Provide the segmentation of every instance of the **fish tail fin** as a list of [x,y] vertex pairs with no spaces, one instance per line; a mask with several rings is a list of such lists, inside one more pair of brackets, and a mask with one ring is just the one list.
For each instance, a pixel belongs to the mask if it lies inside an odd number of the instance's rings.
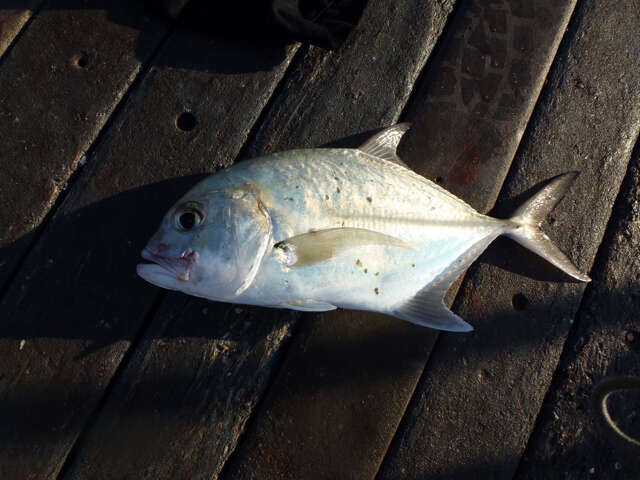
[[589,277],[581,272],[541,229],[541,225],[550,211],[557,205],[577,176],[577,172],[569,172],[553,178],[535,195],[518,208],[508,222],[512,225],[505,234],[546,260],[570,276],[578,280],[586,282],[590,281]]

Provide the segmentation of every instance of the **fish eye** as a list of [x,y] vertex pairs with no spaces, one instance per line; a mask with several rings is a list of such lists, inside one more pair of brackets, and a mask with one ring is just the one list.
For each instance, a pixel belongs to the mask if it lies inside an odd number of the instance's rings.
[[202,211],[198,206],[192,204],[188,204],[176,213],[175,218],[176,224],[179,229],[183,231],[189,231],[201,224],[204,218]]

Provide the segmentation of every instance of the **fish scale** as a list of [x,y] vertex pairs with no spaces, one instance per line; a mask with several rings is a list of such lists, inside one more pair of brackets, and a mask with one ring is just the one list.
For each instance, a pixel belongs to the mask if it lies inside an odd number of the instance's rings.
[[467,331],[473,328],[447,308],[442,301],[449,287],[498,235],[506,234],[579,281],[589,281],[538,227],[547,214],[557,203],[574,180],[575,173],[564,174],[549,181],[509,219],[501,220],[480,214],[462,200],[404,166],[396,154],[396,147],[409,125],[399,124],[381,131],[357,149],[303,149],[277,153],[239,163],[203,180],[174,205],[145,249],[142,257],[155,263],[138,265],[138,274],[155,285],[214,300],[308,311],[326,311],[341,307],[385,313],[424,326],[453,331]]

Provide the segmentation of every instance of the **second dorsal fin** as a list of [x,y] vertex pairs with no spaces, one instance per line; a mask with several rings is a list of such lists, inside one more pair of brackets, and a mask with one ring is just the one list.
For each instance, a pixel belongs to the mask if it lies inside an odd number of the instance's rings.
[[374,135],[358,148],[361,151],[370,155],[407,167],[407,166],[397,155],[396,150],[402,137],[410,127],[410,123],[399,123],[383,130]]

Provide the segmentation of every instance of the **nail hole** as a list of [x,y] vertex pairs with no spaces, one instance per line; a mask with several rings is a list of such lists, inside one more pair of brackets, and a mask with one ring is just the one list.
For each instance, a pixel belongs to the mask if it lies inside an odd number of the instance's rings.
[[523,293],[519,293],[515,295],[514,295],[512,299],[512,304],[514,309],[518,311],[521,311],[525,309],[528,305],[528,300]]
[[196,127],[197,123],[195,116],[190,112],[184,112],[176,118],[176,126],[179,130],[187,132],[187,131],[191,131]]
[[89,63],[89,59],[87,54],[85,53],[81,53],[76,55],[72,58],[72,64],[78,68],[83,69],[87,67]]
[[435,183],[442,184],[444,182],[444,178],[441,176],[437,176],[435,180],[437,182]]

